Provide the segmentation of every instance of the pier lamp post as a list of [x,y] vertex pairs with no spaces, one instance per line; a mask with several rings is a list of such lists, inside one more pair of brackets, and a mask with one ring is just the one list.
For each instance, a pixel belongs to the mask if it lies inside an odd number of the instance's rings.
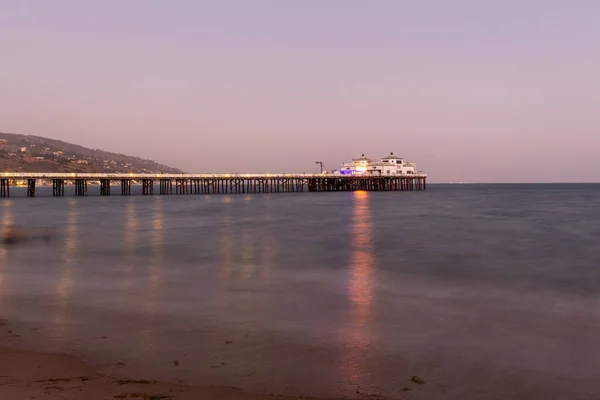
[[317,162],[315,163],[320,165],[320,172],[322,175],[323,171],[323,162],[321,161],[315,161]]

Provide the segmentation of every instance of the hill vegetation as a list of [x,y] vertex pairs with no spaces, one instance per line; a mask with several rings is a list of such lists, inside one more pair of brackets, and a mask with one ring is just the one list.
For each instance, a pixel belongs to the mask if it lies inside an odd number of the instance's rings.
[[157,163],[151,160],[93,149],[57,140],[37,136],[5,133],[0,133],[0,170],[14,172],[61,172],[92,173],[182,173],[181,170]]

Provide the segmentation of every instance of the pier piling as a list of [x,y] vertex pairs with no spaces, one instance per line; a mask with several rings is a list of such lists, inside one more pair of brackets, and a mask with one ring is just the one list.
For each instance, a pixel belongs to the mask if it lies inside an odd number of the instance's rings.
[[131,195],[131,179],[121,179],[121,195]]
[[28,179],[27,184],[27,197],[35,197],[36,189],[36,180],[34,179]]
[[186,179],[176,179],[176,194],[187,194],[188,192],[188,180]]
[[172,194],[172,181],[169,179],[160,179],[159,182],[159,194],[162,195],[167,195]]
[[151,179],[142,179],[142,194],[145,195],[152,195],[154,192],[154,181]]
[[64,179],[54,179],[52,180],[53,186],[53,196],[61,197],[64,196]]
[[101,196],[110,196],[111,192],[111,184],[109,179],[101,179],[100,182],[100,192]]
[[8,179],[0,179],[0,197],[10,197],[10,184]]
[[76,196],[87,196],[87,180],[85,179],[76,179],[75,182],[75,192]]

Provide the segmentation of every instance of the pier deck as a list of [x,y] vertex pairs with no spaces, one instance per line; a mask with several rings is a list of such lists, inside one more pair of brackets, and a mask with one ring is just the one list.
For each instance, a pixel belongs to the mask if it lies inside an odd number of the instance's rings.
[[[10,185],[17,181],[27,182],[27,197],[36,196],[36,185],[38,181],[52,182],[53,196],[65,196],[65,185],[71,184],[75,187],[73,194],[77,196],[87,196],[89,181],[100,182],[100,195],[107,196],[111,195],[111,188],[116,183],[120,184],[120,195],[132,195],[132,184],[140,184],[142,195],[197,194],[222,194],[300,192],[324,192],[347,191],[426,191],[426,174],[398,175],[378,175],[374,176],[315,174],[126,174],[78,173],[7,173],[0,173],[0,197],[10,197]],[[159,190],[154,190],[157,182]]]

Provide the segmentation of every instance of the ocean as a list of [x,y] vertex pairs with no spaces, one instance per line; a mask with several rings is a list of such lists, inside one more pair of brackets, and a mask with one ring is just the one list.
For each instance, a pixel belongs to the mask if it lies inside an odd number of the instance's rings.
[[[376,396],[404,399],[600,399],[600,184],[429,185],[426,192],[350,192],[232,195],[100,196],[74,197],[69,187],[65,198],[51,198],[51,188],[38,188],[39,198],[24,198],[24,188],[11,188],[11,199],[0,199],[0,225],[56,229],[53,240],[0,246],[0,316],[21,326],[29,347],[78,355],[104,373],[201,385],[234,386],[248,391],[299,395],[355,397]],[[413,375],[426,383],[411,382]]]

